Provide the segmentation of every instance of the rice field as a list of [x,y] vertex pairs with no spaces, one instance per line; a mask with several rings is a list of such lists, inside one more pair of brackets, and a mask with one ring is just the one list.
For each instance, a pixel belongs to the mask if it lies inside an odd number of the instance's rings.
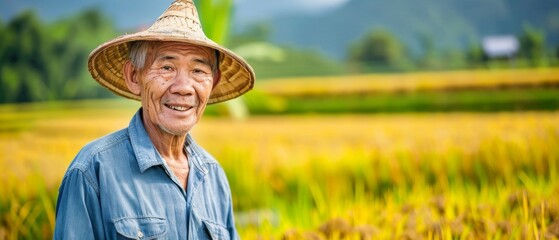
[[453,91],[478,89],[487,90],[495,90],[511,88],[555,87],[559,85],[559,68],[542,68],[538,69],[531,69],[473,70],[430,72],[399,73],[389,74],[375,74],[348,76],[316,77],[276,79],[260,82],[257,89],[271,95],[286,96],[313,96],[336,95],[347,95],[379,93],[383,94],[443,91]]
[[[232,188],[237,227],[242,239],[559,239],[559,111],[538,112],[394,114],[356,115],[255,116],[242,121],[206,116],[192,132],[197,141],[218,159],[226,171]],[[0,106],[0,186],[0,239],[50,239],[54,225],[54,208],[58,185],[67,166],[81,147],[89,141],[126,126],[138,106],[124,101],[104,101],[74,102],[55,107],[47,105],[12,105]]]
[[[435,72],[423,72],[388,74],[375,74],[348,76],[316,77],[305,77],[282,79],[274,79],[258,82],[256,89],[245,96],[246,102],[252,113],[259,114],[288,114],[323,113],[336,114],[359,113],[432,112],[464,112],[531,111],[552,110],[559,109],[559,68],[542,68],[540,69],[514,69]],[[209,106],[208,113],[215,114],[220,112]]]

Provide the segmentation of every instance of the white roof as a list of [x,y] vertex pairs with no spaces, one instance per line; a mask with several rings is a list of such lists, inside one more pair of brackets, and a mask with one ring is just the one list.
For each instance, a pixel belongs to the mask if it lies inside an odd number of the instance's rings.
[[519,48],[519,44],[518,40],[515,36],[509,35],[502,36],[492,36],[484,37],[482,43],[482,47],[485,53],[490,57],[509,57],[517,53]]

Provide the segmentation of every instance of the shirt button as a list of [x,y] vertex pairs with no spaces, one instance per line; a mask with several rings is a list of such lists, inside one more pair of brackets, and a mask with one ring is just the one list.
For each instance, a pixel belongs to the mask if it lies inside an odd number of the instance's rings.
[[138,238],[141,238],[145,235],[139,230],[138,230],[137,235]]

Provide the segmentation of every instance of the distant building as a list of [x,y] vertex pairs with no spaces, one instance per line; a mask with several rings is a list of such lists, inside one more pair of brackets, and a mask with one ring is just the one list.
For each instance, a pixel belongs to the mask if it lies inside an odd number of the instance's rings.
[[487,59],[504,59],[502,58],[510,59],[516,56],[519,50],[520,45],[518,40],[515,36],[509,35],[505,35],[501,36],[488,36],[483,38],[482,43],[482,47],[484,54]]

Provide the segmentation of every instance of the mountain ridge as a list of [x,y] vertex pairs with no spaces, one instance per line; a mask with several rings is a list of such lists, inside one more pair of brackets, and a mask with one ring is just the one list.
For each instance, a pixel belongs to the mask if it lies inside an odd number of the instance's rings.
[[547,44],[557,48],[559,41],[559,1],[543,0],[472,0],[467,2],[454,0],[426,0],[419,2],[411,0],[352,0],[341,7],[319,15],[307,15],[295,14],[273,18],[269,22],[273,32],[271,39],[275,43],[315,49],[335,58],[344,58],[348,45],[360,39],[367,31],[382,28],[393,33],[408,47],[411,52],[420,53],[421,38],[427,36],[433,40],[436,48],[443,49],[462,49],[470,45],[481,42],[482,37],[492,35],[520,35],[524,26],[530,26],[545,31]]
[[[559,47],[559,1],[555,0],[425,0],[421,1],[405,0],[349,0],[342,5],[329,10],[313,13],[301,11],[292,11],[287,15],[278,15],[270,14],[268,18],[252,20],[266,22],[271,28],[270,40],[276,44],[315,50],[337,59],[344,59],[349,44],[358,41],[368,31],[382,28],[392,33],[405,44],[412,55],[421,54],[422,40],[426,38],[433,41],[434,47],[438,49],[463,49],[475,44],[479,44],[484,36],[493,35],[520,35],[524,26],[530,26],[545,32],[547,45],[554,48]],[[146,0],[136,0],[132,6],[129,0],[110,1],[104,0],[89,0],[67,3],[63,0],[55,0],[47,2],[28,0],[0,2],[0,13],[4,21],[9,21],[9,16],[25,8],[35,9],[44,20],[53,21],[65,14],[93,7],[101,10],[114,21],[116,26],[125,31],[147,26],[157,18],[166,5]],[[238,34],[251,25],[241,16],[235,16],[232,20],[233,30]],[[246,2],[235,6],[235,13],[245,13],[249,11],[265,11]],[[123,9],[131,10],[123,14]]]

